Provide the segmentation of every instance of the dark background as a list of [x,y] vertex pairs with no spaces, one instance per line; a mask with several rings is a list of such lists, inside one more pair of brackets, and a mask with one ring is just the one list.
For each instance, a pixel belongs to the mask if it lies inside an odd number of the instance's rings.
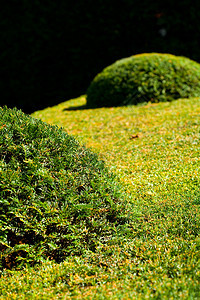
[[200,49],[199,45],[200,31],[200,1],[185,0],[178,2],[174,1],[130,0],[119,1],[113,0],[81,0],[68,1],[42,0],[24,0],[18,1],[10,0],[1,5],[0,18],[1,37],[0,42],[0,68],[1,72],[0,89],[0,105],[20,108],[25,112],[29,113],[45,107],[54,105],[85,93],[93,77],[108,65],[121,58],[144,52],[162,52],[185,56],[200,62]]

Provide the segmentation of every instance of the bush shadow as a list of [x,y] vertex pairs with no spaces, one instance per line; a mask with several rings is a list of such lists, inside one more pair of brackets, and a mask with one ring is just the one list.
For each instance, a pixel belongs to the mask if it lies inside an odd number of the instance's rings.
[[82,110],[86,110],[90,108],[91,107],[89,107],[85,104],[86,105],[76,106],[71,106],[63,109],[63,111],[73,111]]

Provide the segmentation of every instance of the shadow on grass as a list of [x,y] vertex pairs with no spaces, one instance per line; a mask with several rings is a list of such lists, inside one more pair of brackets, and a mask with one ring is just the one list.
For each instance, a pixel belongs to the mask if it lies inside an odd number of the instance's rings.
[[63,111],[74,111],[81,110],[96,109],[103,108],[103,107],[107,108],[118,107],[116,106],[98,106],[100,107],[94,106],[87,106],[87,104],[83,104],[85,105],[75,106],[71,106],[63,109]]
[[94,109],[107,108],[111,108],[120,106],[121,105],[113,106],[115,105],[111,106],[103,106],[95,107],[97,106],[91,107],[93,106],[88,106],[85,104],[86,105],[78,106],[74,106],[68,107],[63,109],[63,111],[72,111],[83,110]]
[[86,104],[84,105],[78,106],[74,106],[68,107],[63,109],[63,111],[69,111],[84,110],[89,109],[91,108],[86,105]]
[[144,102],[140,102],[136,104],[121,104],[109,106],[98,106],[100,107],[94,106],[87,106],[87,104],[86,104],[79,106],[71,106],[63,109],[63,111],[75,111],[82,110],[95,109],[104,108],[102,107],[106,108],[110,108],[126,106],[126,107],[129,106],[144,106],[148,104],[150,102],[146,101],[142,101]]

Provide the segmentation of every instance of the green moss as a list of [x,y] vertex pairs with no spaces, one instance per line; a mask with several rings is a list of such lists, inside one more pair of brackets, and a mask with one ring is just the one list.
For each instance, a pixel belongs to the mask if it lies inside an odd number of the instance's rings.
[[87,105],[90,107],[103,107],[116,106],[141,103],[142,102],[160,102],[171,101],[180,98],[186,98],[200,96],[200,64],[197,63],[187,58],[176,56],[170,54],[148,53],[146,54],[141,54],[122,59],[109,66],[96,76],[90,85],[87,91]]
[[31,264],[46,258],[54,259],[59,262],[63,260],[69,254],[81,254],[87,249],[94,251],[99,244],[109,240],[118,225],[126,222],[124,197],[113,175],[106,168],[96,155],[84,147],[79,145],[77,141],[60,128],[50,125],[24,114],[16,109],[12,110],[5,107],[0,109],[0,244],[0,262],[3,267],[10,268],[25,261]]

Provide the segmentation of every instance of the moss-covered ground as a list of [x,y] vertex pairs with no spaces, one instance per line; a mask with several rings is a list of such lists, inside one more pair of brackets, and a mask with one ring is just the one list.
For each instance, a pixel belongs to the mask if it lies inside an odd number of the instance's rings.
[[32,115],[46,122],[64,127],[67,132],[75,136],[79,141],[99,154],[113,171],[118,174],[129,195],[132,206],[132,214],[136,220],[132,224],[132,231],[119,237],[119,242],[111,242],[99,248],[96,253],[89,252],[80,257],[70,257],[60,264],[45,260],[41,265],[13,271],[5,270],[1,273],[0,282],[0,299],[200,299],[200,291],[200,178],[200,98],[182,99],[167,103],[145,104],[138,106],[132,106],[111,108],[85,109],[86,98],[82,96],[41,111],[36,112]]

